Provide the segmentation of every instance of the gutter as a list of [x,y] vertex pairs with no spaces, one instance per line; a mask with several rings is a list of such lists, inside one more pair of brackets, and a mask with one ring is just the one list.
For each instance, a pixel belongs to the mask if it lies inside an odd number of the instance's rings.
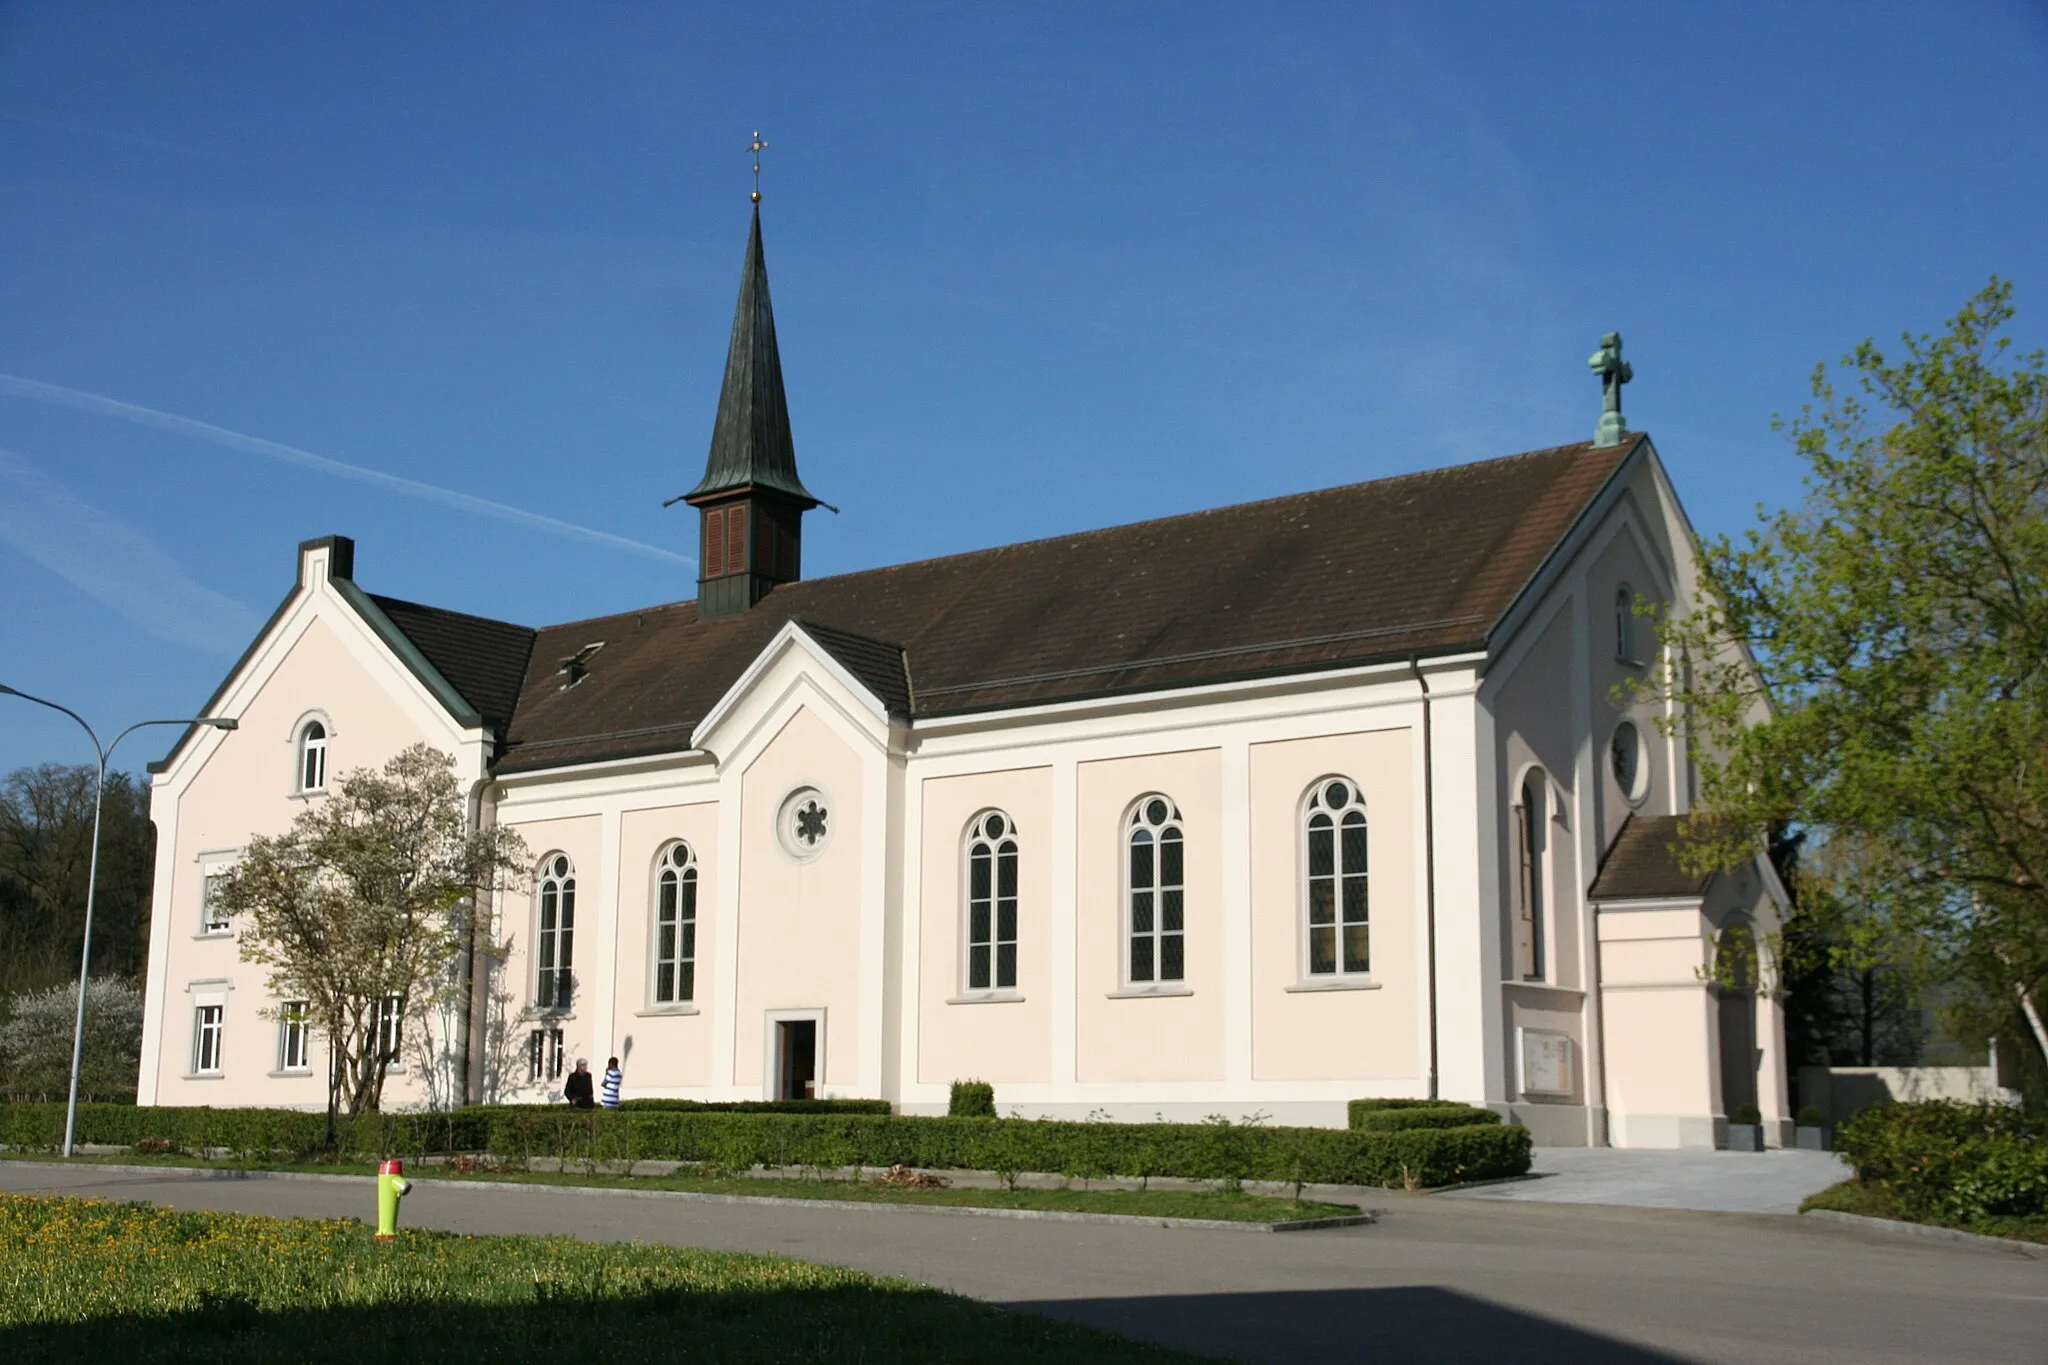
[[1437,990],[1436,874],[1435,869],[1433,781],[1432,693],[1426,677],[1420,668],[1420,652],[1410,655],[1410,667],[1421,691],[1424,804],[1425,861],[1424,878],[1425,887],[1427,960],[1426,991],[1429,1047],[1426,1098],[1439,1098],[1439,1040]]

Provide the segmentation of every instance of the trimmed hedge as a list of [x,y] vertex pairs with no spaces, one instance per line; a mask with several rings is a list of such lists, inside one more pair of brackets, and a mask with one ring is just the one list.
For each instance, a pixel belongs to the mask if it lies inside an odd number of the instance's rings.
[[950,1087],[948,1113],[949,1117],[976,1118],[997,1118],[994,1086],[989,1082],[968,1080],[952,1082]]
[[[646,1098],[625,1100],[619,1107],[625,1111],[657,1112],[800,1113],[813,1113],[888,1115],[895,1111],[888,1100],[841,1098],[714,1102],[682,1099]],[[547,1106],[499,1106],[506,1108],[524,1108],[561,1109],[560,1105]]]
[[1476,1125],[1497,1125],[1503,1121],[1496,1110],[1450,1101],[1393,1101],[1353,1100],[1348,1107],[1349,1128],[1355,1131],[1389,1131],[1430,1128],[1453,1128]]
[[[574,1162],[665,1160],[707,1163],[733,1171],[759,1165],[784,1167],[905,1166],[1059,1174],[1074,1177],[1190,1177],[1233,1183],[1250,1180],[1367,1185],[1438,1185],[1527,1173],[1530,1163],[1529,1131],[1497,1123],[1381,1132],[1253,1126],[1225,1122],[1133,1124],[852,1114],[758,1114],[499,1108],[428,1114],[367,1115],[340,1128],[342,1150],[367,1156],[487,1152],[504,1159],[554,1158]],[[191,1149],[219,1148],[246,1155],[308,1156],[322,1145],[325,1115],[291,1111],[82,1105],[78,1130],[81,1142],[133,1146],[147,1137]],[[0,1143],[53,1149],[62,1139],[63,1105],[0,1105]]]
[[1935,1101],[1885,1105],[1862,1110],[1837,1128],[1834,1146],[1853,1165],[1859,1182],[1885,1190],[1899,1214],[1910,1219],[1970,1223],[1995,1218],[2048,1218],[2048,1123],[2003,1105]]

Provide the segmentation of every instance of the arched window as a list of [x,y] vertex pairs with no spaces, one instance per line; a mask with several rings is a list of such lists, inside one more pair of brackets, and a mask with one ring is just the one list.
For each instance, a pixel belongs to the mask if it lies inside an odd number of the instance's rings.
[[1544,977],[1544,919],[1547,879],[1547,812],[1546,783],[1541,770],[1532,770],[1525,778],[1514,810],[1516,837],[1517,875],[1514,928],[1515,974],[1522,980],[1539,980]]
[[969,991],[1010,990],[1016,987],[1019,848],[1015,823],[1001,811],[989,811],[973,824],[967,843],[966,938],[966,982]]
[[303,792],[324,791],[326,780],[328,733],[326,728],[318,719],[306,723],[300,732],[298,751],[298,789]]
[[1636,620],[1634,608],[1634,591],[1625,581],[1616,590],[1615,603],[1616,654],[1619,659],[1633,662],[1638,660],[1636,649]]
[[1178,983],[1184,979],[1184,846],[1180,815],[1171,801],[1160,794],[1141,798],[1131,815],[1128,830],[1128,974],[1131,984]]
[[1321,782],[1311,793],[1304,813],[1305,863],[1307,871],[1307,966],[1310,976],[1369,972],[1368,836],[1365,806],[1355,783],[1340,777]]
[[692,849],[680,840],[666,847],[657,860],[654,969],[654,1000],[656,1004],[679,1004],[693,1001],[697,920],[698,870]]
[[574,922],[576,887],[573,865],[566,855],[554,854],[543,860],[538,887],[538,921],[536,935],[536,1003],[540,1008],[567,1009],[571,1002]]

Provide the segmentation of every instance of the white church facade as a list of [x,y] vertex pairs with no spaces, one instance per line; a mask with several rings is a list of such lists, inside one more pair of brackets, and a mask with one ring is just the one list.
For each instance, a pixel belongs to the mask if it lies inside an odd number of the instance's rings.
[[[801,577],[801,516],[816,502],[797,476],[756,213],[706,478],[687,496],[701,518],[698,598],[536,631],[369,593],[344,537],[302,544],[295,586],[208,707],[240,728],[193,730],[154,771],[151,808],[158,835],[140,1102],[321,1106],[325,1061],[208,904],[207,887],[253,834],[280,832],[339,775],[425,741],[454,756],[476,820],[515,827],[534,857],[530,879],[498,906],[511,953],[498,974],[517,1048],[506,1099],[549,1100],[573,1059],[622,1055],[631,1097],[880,1096],[906,1112],[943,1112],[952,1080],[992,1081],[1002,1112],[1125,1119],[1266,1113],[1273,1121],[1341,1125],[1350,1098],[1437,1096],[1495,1106],[1551,1145],[1713,1146],[1748,1103],[1774,1143],[1789,1135],[1782,1013],[1771,993],[1724,990],[1708,971],[1720,935],[1745,929],[1767,943],[1786,902],[1767,860],[1707,878],[1685,873],[1672,850],[1693,784],[1682,727],[1651,702],[1617,708],[1616,686],[1645,675],[1658,644],[1636,600],[1690,607],[1697,581],[1692,535],[1650,438],[1621,429],[1617,373],[1597,440],[1397,478],[831,578]],[[475,1098],[485,1083],[482,1047],[463,1047],[454,1088]],[[424,1102],[423,1077],[397,1072],[386,1105]],[[470,1034],[481,1037],[491,980],[479,976]]]

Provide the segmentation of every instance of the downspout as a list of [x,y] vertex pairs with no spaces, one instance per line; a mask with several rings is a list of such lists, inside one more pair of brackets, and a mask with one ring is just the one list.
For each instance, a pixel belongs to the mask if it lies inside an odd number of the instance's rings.
[[1431,689],[1419,665],[1419,653],[1411,654],[1410,666],[1421,692],[1424,805],[1425,865],[1424,869],[1427,958],[1426,992],[1429,1048],[1428,1053],[1427,1098],[1437,1099],[1439,1090],[1439,1054],[1437,988],[1436,880],[1435,873],[1433,778],[1433,749]]

